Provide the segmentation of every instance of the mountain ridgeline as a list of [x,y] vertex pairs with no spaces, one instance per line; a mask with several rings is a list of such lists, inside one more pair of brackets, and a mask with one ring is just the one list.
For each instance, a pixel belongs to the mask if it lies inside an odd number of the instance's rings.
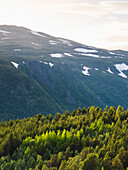
[[128,169],[128,110],[124,110],[124,108],[119,105],[117,108],[113,106],[102,109],[98,107],[92,106],[83,109],[79,108],[71,113],[67,110],[62,116],[60,113],[56,113],[54,119],[51,113],[45,117],[42,114],[38,114],[33,117],[23,118],[25,119],[19,120],[20,119],[6,121],[0,123],[0,169],[3,170],[20,170],[30,170],[28,169],[35,170],[86,170],[124,170]]
[[93,105],[103,108],[107,105],[109,106],[114,105],[117,107],[120,103],[126,110],[128,106],[128,52],[120,50],[111,51],[103,49],[88,46],[69,40],[55,37],[39,32],[38,32],[22,27],[2,25],[0,28],[0,120],[6,120],[12,118],[22,118],[34,115],[38,113],[47,114],[52,113],[54,117],[56,112],[64,113],[65,109],[71,111],[75,108]]

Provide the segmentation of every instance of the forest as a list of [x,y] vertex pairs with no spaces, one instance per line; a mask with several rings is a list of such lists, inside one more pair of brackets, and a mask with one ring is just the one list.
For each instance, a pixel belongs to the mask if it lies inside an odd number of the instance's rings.
[[64,114],[56,113],[54,117],[50,114],[44,117],[42,114],[38,114],[32,117],[28,117],[28,118],[4,121],[0,121],[0,170],[67,170],[128,170],[128,110],[124,110],[124,108],[119,105],[117,108],[113,106],[102,109],[98,107],[92,106],[83,109],[79,108],[71,113],[66,110]]

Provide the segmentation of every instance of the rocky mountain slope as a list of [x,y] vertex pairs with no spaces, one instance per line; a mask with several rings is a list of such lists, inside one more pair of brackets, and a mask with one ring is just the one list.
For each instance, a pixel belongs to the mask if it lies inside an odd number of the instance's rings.
[[66,39],[54,37],[46,34],[21,27],[2,25],[0,28],[0,119],[17,118],[21,118],[38,113],[48,114],[49,113],[55,114],[57,112],[63,113],[65,109],[72,111],[72,109],[92,105],[102,107],[113,105],[118,106],[119,104],[126,108],[128,107],[128,52],[120,50],[111,51],[88,46]]

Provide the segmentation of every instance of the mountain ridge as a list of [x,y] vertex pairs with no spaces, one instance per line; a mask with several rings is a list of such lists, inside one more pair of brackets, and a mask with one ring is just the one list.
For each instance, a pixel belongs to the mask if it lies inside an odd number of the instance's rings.
[[[66,108],[71,111],[75,108],[93,105],[102,107],[113,105],[118,106],[120,103],[124,108],[128,107],[127,101],[128,81],[127,79],[128,75],[128,52],[121,50],[107,50],[93,47],[82,44],[66,39],[51,36],[47,34],[27,29],[23,27],[9,26],[3,25],[5,26],[0,26],[0,88],[0,95],[1,101],[0,108],[0,115],[1,119],[16,118],[21,118],[38,113],[48,114],[49,113],[55,114],[57,112],[63,113]],[[23,75],[27,75],[26,81],[20,81],[24,79]],[[22,93],[25,95],[21,95],[19,88],[19,83]],[[25,83],[29,81],[29,87]],[[26,95],[25,91],[30,91]],[[36,87],[33,91],[32,87]],[[8,70],[10,67],[10,73]],[[12,77],[16,77],[13,80]]]

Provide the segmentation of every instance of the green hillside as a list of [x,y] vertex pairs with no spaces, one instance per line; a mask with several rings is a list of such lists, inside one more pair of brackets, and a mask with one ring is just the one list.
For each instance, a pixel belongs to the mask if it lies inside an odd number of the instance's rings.
[[31,116],[37,113],[42,112],[42,108],[44,108],[45,112],[45,114],[49,113],[49,109],[51,110],[51,114],[61,110],[62,109],[54,100],[37,81],[29,77],[28,75],[17,69],[12,67],[12,64],[8,64],[6,60],[2,61],[1,59],[0,70],[0,119],[2,120],[6,120],[10,118],[14,118],[15,119],[19,117],[19,118],[23,118],[27,116]]
[[0,169],[3,170],[28,170],[49,170],[47,169],[55,170],[59,169],[60,170],[86,170],[124,170],[128,168],[128,110],[125,111],[123,107],[119,106],[117,109],[113,106],[102,109],[94,106],[89,106],[91,107],[75,110],[71,113],[67,110],[62,116],[60,113],[56,113],[55,118],[50,114],[45,117],[40,114],[20,120],[11,120],[4,122],[0,122]]

